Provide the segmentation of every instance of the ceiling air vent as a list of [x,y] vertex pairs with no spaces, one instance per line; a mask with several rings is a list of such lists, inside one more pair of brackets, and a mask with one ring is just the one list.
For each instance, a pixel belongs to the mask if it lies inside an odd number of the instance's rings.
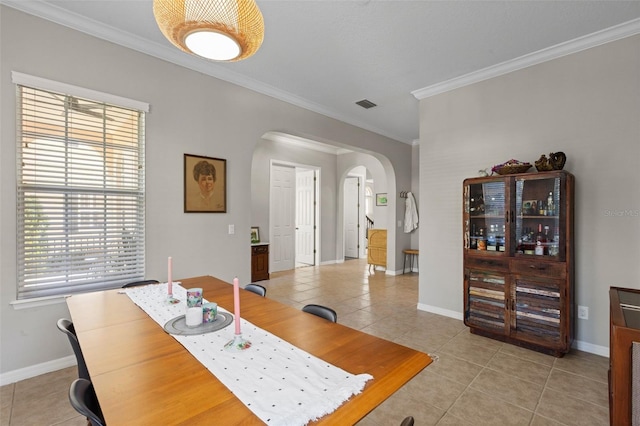
[[356,102],[355,103],[360,106],[366,109],[368,109],[377,106],[376,104],[366,99]]

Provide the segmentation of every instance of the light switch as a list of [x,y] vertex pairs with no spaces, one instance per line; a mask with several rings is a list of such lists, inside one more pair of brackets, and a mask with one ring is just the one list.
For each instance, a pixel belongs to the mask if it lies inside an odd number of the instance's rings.
[[228,234],[231,235],[235,233],[235,226],[233,224],[229,224],[231,225],[228,225]]

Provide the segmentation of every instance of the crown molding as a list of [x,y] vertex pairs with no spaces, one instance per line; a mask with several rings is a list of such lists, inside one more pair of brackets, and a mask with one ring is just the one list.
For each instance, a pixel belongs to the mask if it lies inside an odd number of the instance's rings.
[[282,132],[270,131],[264,134],[262,138],[270,141],[286,143],[295,146],[335,155],[347,154],[353,152],[353,151],[343,148],[327,144],[321,142]]
[[636,19],[612,27],[553,46],[507,61],[445,81],[410,92],[419,100],[420,100],[456,89],[506,74],[535,65],[585,50],[594,47],[634,35],[640,33],[640,19]]
[[345,123],[355,126],[403,143],[412,144],[409,141],[363,122],[342,115],[321,105],[309,101],[293,94],[232,71],[211,61],[201,59],[183,52],[171,46],[151,41],[108,25],[68,11],[60,7],[50,3],[39,1],[0,0],[2,4],[20,11],[67,27],[84,33],[137,51],[198,72],[251,90]]

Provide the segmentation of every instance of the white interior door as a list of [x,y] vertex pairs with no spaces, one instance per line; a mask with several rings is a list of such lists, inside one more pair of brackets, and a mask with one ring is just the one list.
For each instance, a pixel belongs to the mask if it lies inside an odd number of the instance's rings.
[[359,225],[359,178],[355,177],[346,177],[344,185],[344,225],[345,257],[358,258],[359,254],[358,246],[359,242],[359,235],[358,231]]
[[274,272],[293,269],[295,260],[294,256],[295,212],[295,169],[291,167],[272,165],[271,171],[270,200],[270,221],[271,225],[270,252],[270,271]]
[[295,202],[296,206],[295,259],[296,264],[300,263],[314,266],[315,254],[315,170],[308,170],[296,169],[296,198]]

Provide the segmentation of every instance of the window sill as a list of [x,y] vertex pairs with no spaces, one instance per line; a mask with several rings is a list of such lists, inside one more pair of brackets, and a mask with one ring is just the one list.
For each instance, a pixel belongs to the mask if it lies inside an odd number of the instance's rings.
[[10,302],[10,305],[16,310],[28,309],[32,308],[56,304],[65,303],[66,298],[70,296],[66,295],[64,296],[52,296],[35,298],[27,299],[17,300]]

